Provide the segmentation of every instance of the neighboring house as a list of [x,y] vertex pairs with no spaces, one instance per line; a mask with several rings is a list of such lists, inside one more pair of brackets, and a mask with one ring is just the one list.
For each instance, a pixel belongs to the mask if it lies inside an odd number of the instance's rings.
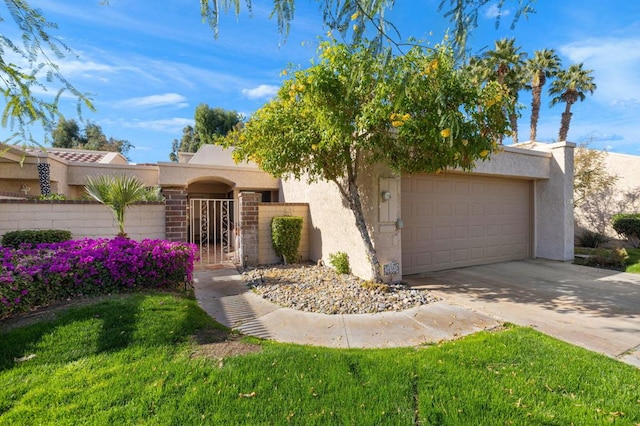
[[612,216],[619,213],[640,213],[640,156],[608,152],[604,152],[604,160],[605,170],[608,174],[617,178],[611,190],[600,192],[587,199],[580,205],[576,206],[575,213],[575,233],[578,238],[586,230],[603,233],[609,237],[615,239],[620,238],[611,226]]
[[[507,147],[487,161],[479,163],[473,173],[451,172],[428,175],[397,176],[381,166],[362,172],[359,184],[364,195],[366,216],[381,264],[397,265],[401,272],[389,278],[398,279],[403,275],[442,269],[537,257],[560,260],[573,260],[573,143],[538,144],[530,149]],[[305,251],[310,259],[328,262],[329,254],[340,251],[348,253],[353,272],[365,278],[370,274],[361,239],[352,213],[342,200],[333,183],[308,184],[300,181],[280,181],[261,171],[253,164],[234,164],[229,151],[213,145],[204,145],[196,154],[180,154],[181,162],[138,165],[73,161],[59,157],[53,152],[27,154],[24,168],[19,166],[20,153],[12,149],[0,161],[0,193],[19,197],[22,183],[30,187],[29,195],[38,195],[36,163],[46,161],[51,163],[51,190],[72,197],[79,195],[87,175],[107,173],[133,173],[150,186],[160,185],[166,198],[166,239],[199,242],[204,238],[220,244],[222,236],[209,233],[224,221],[219,208],[226,208],[228,232],[239,222],[238,209],[221,200],[237,201],[242,192],[258,192],[257,201],[308,204],[307,240]],[[219,200],[203,204],[198,200]],[[285,214],[297,210],[284,208]]]

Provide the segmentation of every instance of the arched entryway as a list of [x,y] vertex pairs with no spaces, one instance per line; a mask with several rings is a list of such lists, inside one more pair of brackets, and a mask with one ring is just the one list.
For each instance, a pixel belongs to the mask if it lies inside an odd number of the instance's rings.
[[237,263],[235,226],[237,222],[236,211],[234,207],[234,183],[226,179],[218,177],[204,177],[189,183],[187,187],[187,218],[188,228],[187,233],[188,241],[198,246],[200,253],[200,263],[204,265],[213,265]]

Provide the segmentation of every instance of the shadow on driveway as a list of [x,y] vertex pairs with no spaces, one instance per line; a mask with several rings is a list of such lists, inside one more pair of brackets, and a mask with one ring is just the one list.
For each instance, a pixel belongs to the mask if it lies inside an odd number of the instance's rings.
[[529,325],[558,338],[617,358],[626,353],[637,351],[640,346],[640,275],[625,273],[545,260],[525,260],[442,271],[405,277],[411,286],[428,289],[445,300],[468,307],[498,319],[525,326]]

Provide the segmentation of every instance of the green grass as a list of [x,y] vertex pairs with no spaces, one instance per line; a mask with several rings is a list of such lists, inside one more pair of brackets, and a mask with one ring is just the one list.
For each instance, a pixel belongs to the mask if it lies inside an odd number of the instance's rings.
[[[221,327],[200,310],[194,301],[171,294],[124,295],[86,307],[69,309],[55,319],[8,331],[0,336],[0,424],[154,424],[191,425],[195,424],[404,425],[421,424],[484,425],[507,424],[640,424],[640,370],[546,336],[527,328],[509,327],[501,331],[476,334],[457,341],[427,347],[379,350],[340,350],[261,342],[262,351],[223,360],[192,356],[199,348],[192,334]],[[21,363],[15,359],[33,354],[37,356]]]
[[629,256],[626,263],[627,264],[626,268],[626,272],[636,273],[640,273],[640,249],[626,249]]

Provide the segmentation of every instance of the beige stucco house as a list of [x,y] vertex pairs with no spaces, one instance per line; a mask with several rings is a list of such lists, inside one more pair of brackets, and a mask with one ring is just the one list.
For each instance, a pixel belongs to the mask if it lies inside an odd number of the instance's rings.
[[[388,279],[398,279],[403,275],[480,264],[537,257],[560,260],[573,260],[574,227],[572,199],[573,189],[573,143],[556,143],[524,148],[508,147],[485,162],[480,162],[472,173],[449,171],[442,174],[398,176],[381,166],[365,170],[360,176],[367,219],[379,259],[389,272],[399,269]],[[304,252],[309,259],[328,262],[329,254],[340,251],[348,253],[353,272],[365,278],[370,274],[361,239],[355,225],[353,214],[343,202],[336,187],[330,183],[308,184],[304,181],[278,180],[263,172],[253,164],[234,164],[229,151],[213,145],[205,145],[196,154],[180,154],[180,162],[145,165],[127,164],[119,154],[105,156],[94,161],[55,151],[27,153],[23,168],[19,164],[22,153],[12,148],[0,160],[0,196],[9,197],[38,194],[37,162],[50,163],[52,192],[62,193],[72,198],[79,196],[87,175],[124,173],[134,174],[149,186],[160,185],[166,198],[166,239],[185,241],[223,243],[227,238],[235,241],[241,227],[238,202],[243,192],[258,194],[254,199],[281,208],[263,214],[259,221],[266,222],[278,210],[288,215],[301,210],[306,219]],[[226,234],[212,234],[210,230],[224,224],[221,211],[225,212]],[[259,228],[263,240],[265,235],[268,224]],[[274,258],[255,256],[254,262]],[[218,200],[207,205],[198,200]]]
[[[537,257],[566,261],[573,259],[573,150],[575,145],[571,143],[539,144],[532,148],[506,147],[488,161],[480,162],[472,173],[453,171],[439,174],[398,176],[381,167],[366,171],[361,177],[360,186],[364,193],[366,216],[381,264],[398,265],[401,272],[388,279],[398,279],[401,274],[412,274],[458,267]],[[356,229],[351,211],[342,201],[335,185],[329,183],[308,185],[304,182],[284,180],[281,189],[281,200],[287,202],[303,202],[309,204],[311,236],[310,258],[328,260],[329,254],[340,251],[348,253],[352,269],[357,275],[368,277],[370,273],[362,242]]]

